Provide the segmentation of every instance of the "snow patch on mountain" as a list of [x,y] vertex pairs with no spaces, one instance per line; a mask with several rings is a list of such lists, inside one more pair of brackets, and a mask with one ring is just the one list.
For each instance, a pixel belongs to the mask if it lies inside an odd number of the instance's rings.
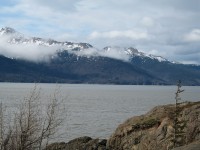
[[11,28],[7,27],[0,29],[0,54],[10,58],[18,58],[25,59],[33,61],[45,61],[52,58],[54,54],[54,58],[57,54],[57,50],[67,50],[71,51],[73,50],[75,54],[76,52],[74,51],[79,51],[85,49],[89,49],[93,47],[90,44],[86,43],[81,43],[63,42],[59,42],[52,39],[46,39],[35,37],[28,37],[18,32]]
[[104,48],[100,50],[87,43],[83,43],[63,42],[59,42],[52,39],[46,39],[35,37],[28,37],[18,32],[11,28],[7,27],[0,29],[0,54],[12,58],[21,58],[30,60],[35,61],[42,61],[50,59],[55,58],[58,52],[62,51],[66,51],[69,53],[77,55],[77,60],[79,56],[80,57],[89,57],[87,58],[94,57],[107,57],[115,59],[123,60],[128,62],[129,61],[133,58],[135,57],[148,58],[156,60],[160,62],[169,61],[161,56],[157,56],[140,52],[136,49],[131,47],[129,48],[125,48],[114,46],[115,47],[109,46]]
[[148,58],[159,61],[160,62],[170,62],[170,61],[160,56],[156,56],[151,54],[147,54],[142,52],[140,52],[136,49],[131,47],[129,48],[112,47],[105,47],[104,50],[107,51],[108,54],[111,50],[112,51],[114,52],[116,56],[121,56],[117,58],[121,58],[120,57],[123,59],[128,61],[133,58],[135,57]]
[[147,55],[146,56],[152,59],[157,60],[160,62],[165,62],[170,60],[167,60],[167,59],[160,56],[156,56],[151,54]]

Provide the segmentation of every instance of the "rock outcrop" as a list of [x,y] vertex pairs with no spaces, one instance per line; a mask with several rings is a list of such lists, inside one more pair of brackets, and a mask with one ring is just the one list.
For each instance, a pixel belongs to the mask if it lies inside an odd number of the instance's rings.
[[198,142],[194,142],[187,145],[175,148],[172,150],[200,150],[200,141],[196,141]]
[[84,136],[86,137],[75,138],[77,139],[72,140],[67,143],[63,142],[59,143],[55,143],[51,144],[48,146],[47,146],[46,150],[106,150],[106,144],[107,140],[103,139],[102,140],[98,139],[93,139],[90,137]]
[[[144,115],[134,117],[129,119],[119,126],[110,138],[107,143],[107,149],[112,150],[159,150],[157,149],[164,150],[168,150],[174,148],[174,127],[175,109],[175,105],[167,105],[163,106],[158,106],[152,109],[151,111]],[[179,106],[178,119],[181,124],[179,124],[181,129],[182,135],[177,138],[176,141],[179,145],[177,146],[185,145],[192,142],[200,140],[200,102],[195,102],[191,103],[183,103]]]
[[[118,127],[108,140],[93,139],[89,137],[82,137],[72,140],[67,143],[63,142],[59,143],[54,143],[47,146],[46,150],[173,150],[200,150],[200,102],[187,102],[179,105],[178,113],[175,113],[175,105],[171,105],[157,106],[147,113],[143,115],[130,118]],[[178,117],[179,124],[177,124],[181,130],[181,136],[177,136],[176,141],[176,146],[174,146],[174,126],[175,114],[178,114],[177,119]]]

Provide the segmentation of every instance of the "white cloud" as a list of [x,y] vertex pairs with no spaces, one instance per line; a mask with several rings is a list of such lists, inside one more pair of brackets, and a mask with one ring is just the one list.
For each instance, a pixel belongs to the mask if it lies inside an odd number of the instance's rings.
[[111,58],[118,59],[124,61],[129,61],[130,57],[131,56],[127,54],[124,48],[120,47],[113,47],[109,48],[109,50],[101,50],[94,48],[85,49],[80,51],[71,51],[69,50],[70,53],[73,53],[77,55],[78,56],[84,56],[88,57],[95,56],[99,56]]
[[12,44],[8,43],[9,39],[9,37],[2,37],[1,35],[0,40],[0,54],[1,54],[7,57],[14,58],[19,58],[28,60],[33,61],[48,61],[49,57],[50,56],[54,54],[58,48],[59,47],[47,47],[34,44],[28,43],[30,44]]
[[[45,42],[43,46],[38,43],[43,43],[44,40],[40,41],[42,42],[32,43],[31,37],[25,37],[25,36],[18,33],[15,34],[7,35],[4,34],[0,35],[0,55],[3,55],[10,58],[18,58],[36,62],[44,61],[48,61],[52,57],[56,57],[57,55],[57,50],[66,50],[70,53],[76,54],[78,56],[87,56],[85,57],[100,56],[107,57],[121,60],[126,61],[128,61],[130,57],[125,51],[125,49],[120,47],[114,47],[110,48],[107,50],[100,50],[95,48],[91,48],[78,51],[74,51],[74,50],[67,46],[57,45],[45,46]],[[18,43],[17,40],[13,40],[13,36],[14,37],[24,38],[25,40]],[[26,40],[30,39],[29,40],[29,41]]]
[[192,31],[184,36],[184,40],[190,42],[200,42],[200,29],[193,29]]
[[148,17],[144,17],[143,19],[142,17],[141,24],[147,27],[151,27],[154,26],[154,22],[152,18]]
[[126,61],[128,61],[130,57],[130,56],[126,54],[123,48],[117,47],[113,47],[108,50],[106,51],[100,51],[99,55],[104,57],[108,57],[121,60]]
[[130,30],[125,30],[127,31],[114,31],[102,32],[98,32],[96,31],[90,34],[90,39],[101,38],[112,38],[110,39],[115,38],[129,38],[133,40],[147,39],[148,37],[148,33],[146,32],[138,32]]

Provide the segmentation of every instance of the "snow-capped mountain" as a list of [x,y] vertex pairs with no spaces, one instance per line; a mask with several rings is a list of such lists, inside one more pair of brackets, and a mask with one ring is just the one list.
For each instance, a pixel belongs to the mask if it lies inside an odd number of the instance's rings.
[[169,62],[170,61],[160,56],[157,56],[140,52],[136,49],[131,47],[129,48],[125,48],[114,46],[116,47],[108,46],[100,50],[87,43],[81,43],[65,42],[61,42],[51,39],[46,39],[35,37],[28,37],[18,32],[12,28],[8,27],[7,27],[0,29],[0,33],[1,37],[7,37],[7,42],[11,44],[24,45],[32,45],[32,44],[40,46],[51,47],[55,48],[55,52],[66,50],[69,52],[77,55],[77,57],[85,56],[88,57],[99,57],[97,56],[104,57],[108,57],[126,61],[129,61],[135,57],[138,56],[142,58],[149,58],[157,60],[160,62],[164,61],[168,61]]
[[102,49],[98,49],[87,43],[60,42],[52,39],[46,39],[34,37],[28,37],[18,32],[11,28],[6,27],[0,30],[0,82],[6,81],[7,82],[51,82],[74,83],[122,84],[163,84],[176,84],[176,80],[182,80],[184,85],[200,85],[200,66],[188,65],[174,63],[160,56],[157,56],[141,52],[134,48],[130,47],[131,48],[115,47],[109,46]]
[[0,35],[14,34],[17,32],[12,28],[8,27],[4,27],[6,28],[2,28],[0,31]]
[[47,47],[55,46],[66,47],[64,48],[71,49],[78,48],[83,49],[92,48],[92,46],[90,44],[86,43],[81,43],[63,42],[59,42],[55,40],[51,39],[45,39],[37,37],[28,37],[18,32],[14,29],[9,27],[5,27],[0,30],[0,35],[8,38],[8,40],[7,42],[11,44],[34,44],[42,46],[49,46]]

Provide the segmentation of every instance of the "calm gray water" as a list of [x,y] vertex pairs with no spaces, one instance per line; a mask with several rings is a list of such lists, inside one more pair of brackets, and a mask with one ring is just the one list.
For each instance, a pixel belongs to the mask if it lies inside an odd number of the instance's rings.
[[[63,135],[60,139],[63,141],[68,141],[74,138],[82,136],[90,136],[94,138],[108,138],[114,131],[119,124],[124,122],[127,119],[133,116],[138,115],[145,113],[154,107],[154,106],[172,103],[176,102],[175,101],[175,96],[176,86],[144,86],[122,85],[97,85],[75,84],[37,84],[37,88],[41,88],[41,98],[43,102],[48,101],[49,97],[54,93],[55,89],[60,89],[60,98],[63,99],[66,106],[66,112],[64,112],[66,116],[62,130]],[[0,99],[3,103],[9,107],[14,107],[22,100],[31,92],[35,85],[36,84],[24,83],[0,83]],[[186,90],[181,96],[182,100],[187,101],[200,101],[200,87],[191,87],[185,86],[181,88]]]

